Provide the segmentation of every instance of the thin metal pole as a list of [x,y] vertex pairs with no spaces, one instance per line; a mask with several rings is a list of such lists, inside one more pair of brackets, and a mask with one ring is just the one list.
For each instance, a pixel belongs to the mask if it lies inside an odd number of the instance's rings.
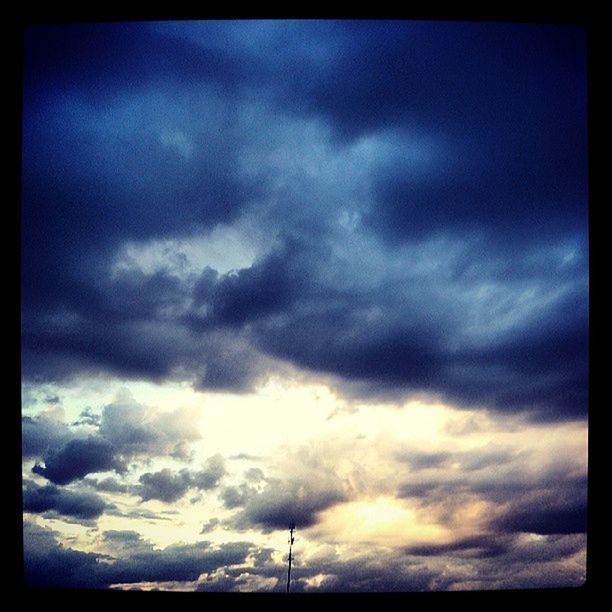
[[288,566],[287,583],[286,592],[289,593],[290,589],[291,573],[292,559],[293,561],[292,552],[292,546],[294,542],[294,538],[295,524],[293,521],[290,526],[289,551],[288,562]]

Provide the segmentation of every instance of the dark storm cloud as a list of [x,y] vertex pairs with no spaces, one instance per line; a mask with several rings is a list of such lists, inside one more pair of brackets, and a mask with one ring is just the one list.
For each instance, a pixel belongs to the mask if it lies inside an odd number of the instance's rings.
[[294,286],[305,281],[303,269],[300,265],[298,245],[292,241],[276,251],[265,260],[245,269],[219,277],[215,272],[208,268],[203,273],[194,288],[193,294],[196,308],[206,303],[209,307],[207,317],[200,323],[224,326],[239,326],[248,321],[286,310],[300,294],[300,287]]
[[[237,177],[232,151],[238,149],[227,140],[227,129],[231,129],[231,113],[222,98],[214,102],[214,92],[204,105],[191,98],[195,77],[207,84],[222,76],[227,80],[230,61],[221,60],[219,50],[213,51],[151,33],[145,25],[77,26],[32,28],[26,39],[24,158],[23,229],[27,239],[23,245],[23,304],[26,317],[24,344],[27,349],[41,341],[41,349],[54,339],[48,351],[61,355],[86,352],[93,342],[104,363],[104,353],[112,350],[113,340],[105,348],[100,317],[124,326],[137,316],[156,311],[168,291],[181,291],[174,278],[164,275],[148,279],[124,278],[109,290],[98,282],[105,278],[107,260],[124,240],[169,235],[200,228],[211,229],[215,223],[233,218],[251,189]],[[139,352],[137,341],[130,341],[131,329],[120,330],[121,340],[117,344],[119,366],[127,371],[166,374],[166,369],[153,358],[160,350]],[[34,333],[33,321],[53,312],[54,307],[69,317],[77,317],[85,330],[84,341],[44,333],[42,339]],[[189,117],[200,112],[211,115],[195,131]],[[180,147],[185,130],[195,142],[194,147]],[[134,291],[151,299],[162,296],[154,305],[143,298],[134,303]],[[175,107],[175,92],[182,91],[183,108]],[[214,122],[221,120],[227,128],[221,134]],[[235,67],[243,71],[245,63],[233,57]],[[136,329],[140,342],[150,334]],[[211,68],[219,60],[224,70]]]
[[[28,585],[75,588],[100,588],[119,583],[193,581],[202,576],[198,589],[204,591],[228,591],[250,588],[249,578],[273,578],[272,589],[284,591],[286,567],[274,560],[271,549],[259,549],[245,542],[230,543],[215,548],[205,541],[187,545],[173,545],[160,550],[133,531],[106,531],[103,535],[105,543],[114,555],[87,553],[73,550],[59,543],[54,532],[26,521],[24,525],[25,578]],[[505,588],[518,584],[523,588],[557,586],[582,583],[579,573],[563,562],[584,548],[584,536],[549,536],[542,540],[514,541],[505,554],[496,558],[504,562],[492,567],[489,558],[470,557],[466,559],[441,557],[441,565],[428,565],[429,557],[399,556],[395,550],[378,549],[365,553],[359,550],[346,559],[336,551],[325,550],[314,559],[302,558],[298,546],[292,577],[292,591],[357,592],[402,592],[457,588]],[[250,560],[249,567],[235,567]]]
[[209,49],[186,40],[156,35],[148,24],[86,24],[54,26],[34,26],[27,32],[26,57],[27,77],[32,80],[31,87],[43,92],[51,86],[61,84],[63,89],[71,89],[80,94],[88,95],[88,101],[95,104],[124,92],[127,87],[135,89],[145,88],[153,84],[162,85],[171,79],[174,85],[199,80],[228,85],[239,83],[250,71],[243,58],[223,52],[221,48]]
[[398,159],[387,172],[382,172],[375,178],[377,204],[368,219],[390,239],[403,239],[451,228],[478,228],[492,233],[497,241],[513,236],[515,242],[529,237],[538,241],[558,232],[586,228],[586,57],[585,34],[579,27],[519,26],[510,24],[440,23],[393,23],[376,22],[365,27],[347,23],[343,28],[343,53],[334,55],[322,77],[312,84],[313,108],[329,117],[334,128],[354,137],[361,132],[405,124],[443,135],[445,154],[429,175],[416,175],[409,162]]
[[64,546],[58,542],[53,531],[39,526],[26,520],[23,529],[24,551],[24,579],[26,584],[33,587],[62,588],[94,588],[98,586],[95,575],[99,567],[98,559],[101,555],[73,550]]
[[[105,532],[105,538],[108,544],[114,547],[123,556],[113,559],[107,555],[77,552],[58,543],[52,531],[27,522],[24,526],[25,568],[26,583],[32,586],[46,586],[70,588],[104,588],[116,583],[125,583],[175,581],[194,581],[202,573],[211,572],[220,567],[244,562],[252,545],[245,542],[228,543],[216,548],[206,541],[187,545],[174,545],[158,550],[133,531]],[[107,562],[101,563],[103,557]]]
[[[372,282],[372,288],[367,291],[342,290],[311,280],[321,275],[320,263],[305,259],[303,251],[291,267],[292,251],[287,251],[281,264],[274,256],[262,263],[277,269],[263,274],[273,287],[286,286],[287,269],[292,267],[293,296],[269,304],[276,310],[265,316],[254,306],[247,316],[243,307],[239,315],[252,326],[255,341],[262,350],[313,370],[333,373],[370,391],[397,389],[437,392],[462,403],[485,404],[513,410],[534,409],[547,418],[584,414],[587,403],[588,357],[587,291],[583,281],[547,275],[542,269],[524,275],[522,281],[507,285],[504,270],[488,269],[473,278],[473,272],[457,277],[452,267],[432,276],[402,279],[401,284]],[[492,286],[497,294],[488,302],[470,299],[461,305],[461,295],[478,290]],[[559,291],[558,280],[569,288],[554,304],[546,304],[546,292]],[[537,292],[533,305],[523,303],[522,293]],[[519,318],[522,309],[530,313],[524,322]],[[456,269],[464,265],[464,260],[451,264]],[[535,256],[532,251],[524,259]]]
[[545,536],[524,538],[519,535],[488,533],[445,544],[414,546],[404,550],[409,558],[454,567],[454,572],[442,572],[441,583],[446,588],[452,585],[453,590],[474,589],[540,588],[581,585],[584,581],[584,573],[571,562],[573,557],[584,555],[586,540],[585,534]]
[[515,514],[509,514],[496,522],[496,526],[502,530],[525,532],[548,535],[549,534],[561,534],[582,533],[586,532],[587,520],[587,509],[583,499],[582,503],[578,501],[571,504],[560,504],[542,508],[538,505],[521,511],[515,510]]
[[587,488],[585,479],[573,479],[563,485],[551,485],[543,489],[526,492],[513,498],[505,512],[493,521],[493,527],[500,531],[511,532],[525,532],[545,535],[586,533],[587,527]]
[[125,471],[126,467],[115,455],[115,450],[112,444],[105,440],[98,437],[91,436],[85,439],[73,439],[57,450],[50,450],[44,456],[44,465],[36,463],[32,470],[35,474],[39,474],[56,484],[66,484],[82,478],[90,473],[112,470],[119,472]]
[[[396,551],[384,549],[353,553],[348,560],[337,552],[326,550],[313,559],[302,559],[298,550],[292,574],[292,591],[353,592],[404,592],[469,588],[475,584],[480,588],[505,588],[514,580],[524,588],[581,584],[580,574],[563,562],[584,550],[584,536],[558,536],[530,541],[492,536],[487,545],[483,539],[448,548],[446,557],[442,546],[439,559],[431,559],[425,554],[398,556]],[[257,578],[274,579],[263,588],[284,591],[285,567],[274,560],[271,549],[259,549],[238,543],[234,552],[229,545],[218,551],[217,563],[200,563],[197,570],[203,569],[198,591],[221,591],[252,590]],[[161,566],[158,571],[150,569],[141,574],[136,571],[139,566],[153,560],[152,547],[134,532],[105,532],[105,539],[120,554],[128,550],[128,558],[110,566],[108,573],[114,582],[123,579],[127,582],[177,580],[194,580],[189,571],[189,561],[195,546],[169,547],[156,553]],[[452,556],[457,549],[467,551],[471,544],[487,547],[498,563],[492,567],[490,555]],[[181,558],[166,566],[166,554],[178,554]],[[232,567],[232,563],[241,563],[248,559],[253,563],[247,567]],[[200,551],[206,548],[205,543],[199,543]]]
[[329,576],[318,589],[307,588],[305,579],[312,573],[307,570],[303,573],[298,569],[292,572],[295,576],[296,585],[293,592],[301,592],[315,590],[320,590],[326,592],[378,592],[383,593],[425,591],[431,590],[437,579],[439,587],[443,589],[450,580],[441,576],[434,570],[430,569],[423,565],[410,565],[404,566],[398,565],[394,570],[392,565],[380,565],[380,558],[364,556],[351,561],[343,561],[339,559],[321,564],[320,572]]
[[[362,396],[427,392],[463,404],[531,411],[538,419],[572,418],[586,414],[588,379],[588,274],[585,39],[579,27],[510,24],[347,21],[88,25],[33,28],[26,37],[23,146],[22,355],[24,377],[34,380],[57,380],[85,373],[105,372],[128,378],[190,380],[197,388],[246,390],[267,374],[277,358],[315,372],[335,375],[340,390]],[[258,255],[251,266],[225,274],[204,265],[187,278],[168,266],[159,270],[113,269],[116,256],[129,244],[199,235],[246,220],[276,246]]]
[[169,546],[161,550],[155,550],[151,547],[150,551],[138,553],[124,559],[119,559],[107,577],[116,583],[124,582],[159,581],[173,580],[180,581],[196,580],[201,573],[213,571],[221,566],[236,564],[244,562],[252,545],[245,542],[237,542],[227,543],[216,549],[206,542],[197,542],[193,544],[178,544]]
[[75,492],[51,485],[39,486],[32,481],[25,481],[23,495],[23,507],[25,512],[39,513],[55,512],[60,515],[82,519],[96,519],[103,513],[107,505],[100,496],[86,492]]

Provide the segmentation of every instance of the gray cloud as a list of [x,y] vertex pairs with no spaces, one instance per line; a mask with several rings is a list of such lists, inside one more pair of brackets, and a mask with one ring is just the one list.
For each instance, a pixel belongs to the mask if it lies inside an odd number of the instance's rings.
[[92,553],[87,553],[71,549],[64,546],[57,541],[56,534],[50,529],[39,526],[25,519],[23,529],[24,553],[24,576],[25,584],[31,587],[62,588],[94,588],[102,586],[96,578],[100,565],[98,560],[105,556]]
[[56,484],[66,484],[82,478],[90,473],[112,470],[119,472],[124,472],[126,468],[124,463],[116,457],[116,450],[112,444],[106,440],[98,437],[90,436],[85,439],[72,439],[59,449],[49,449],[44,456],[44,466],[37,463],[31,470],[35,473],[39,474]]
[[157,411],[136,401],[129,393],[125,392],[120,399],[104,407],[101,418],[99,434],[113,443],[120,454],[130,457],[141,455],[149,456],[154,455],[169,455],[178,450],[180,455],[180,444],[196,440],[200,437],[196,428],[191,425],[189,413],[181,409],[177,409],[166,413]]
[[82,411],[80,415],[78,420],[72,423],[73,426],[78,425],[87,425],[95,427],[99,427],[100,423],[100,415],[94,412],[94,411],[91,407],[87,407],[86,409]]
[[[170,511],[154,512],[145,508],[134,508],[126,510],[121,510],[116,506],[111,506],[106,512],[106,514],[133,519],[143,519],[148,522],[167,521],[173,521],[176,517],[176,512]],[[131,487],[130,490],[132,492]]]
[[316,480],[296,482],[291,480],[285,481],[270,478],[261,492],[246,492],[239,490],[235,497],[233,493],[224,492],[224,501],[234,505],[243,504],[243,509],[235,518],[236,527],[246,528],[256,526],[268,531],[275,529],[285,529],[291,521],[302,527],[313,526],[317,521],[317,516],[319,512],[347,499],[347,494],[345,488],[340,482],[328,477],[327,481],[321,482]]
[[36,417],[23,416],[22,421],[22,452],[24,457],[33,457],[40,456],[46,452],[49,447],[56,447],[61,445],[73,436],[73,434],[64,421],[53,414],[43,413],[35,416]]
[[[403,592],[473,588],[496,589],[512,587],[533,588],[578,585],[584,580],[579,565],[568,564],[567,560],[584,553],[585,535],[547,536],[537,539],[492,535],[485,537],[467,539],[445,546],[407,550],[403,556],[389,548],[374,548],[366,552],[355,550],[346,558],[329,545],[313,556],[301,548],[298,537],[292,584],[292,592]],[[113,552],[112,556],[78,552],[59,545],[52,530],[39,527],[26,521],[24,525],[24,540],[26,548],[26,580],[30,585],[98,588],[117,583],[200,581],[198,591],[285,590],[286,566],[275,561],[271,549],[254,547],[244,541],[215,548],[206,542],[156,549],[135,531],[107,531],[102,535],[106,544]],[[249,559],[249,567],[240,567]]]
[[[151,381],[181,380],[203,390],[249,391],[272,372],[295,368],[326,377],[340,396],[401,401],[415,393],[446,402],[547,420],[584,418],[588,405],[588,180],[585,37],[580,27],[518,24],[335,21],[331,22],[248,22],[47,26],[29,29],[24,46],[22,226],[22,370],[25,383],[68,381],[88,373]],[[493,509],[488,526],[503,532],[495,543],[468,538],[439,554],[472,557],[477,573],[494,553],[504,559],[523,544],[522,534],[579,536],[585,525],[584,481],[573,472],[526,476],[517,457],[493,453],[407,455],[398,475],[398,496],[411,496],[421,509],[452,523],[465,503],[484,499]],[[34,472],[60,485],[157,457],[189,460],[191,443],[197,436],[183,411],[163,416],[125,396],[97,413],[85,410],[72,427],[49,415],[23,418],[23,457],[35,460]],[[236,511],[236,525],[269,529],[286,527],[287,514],[302,525],[314,525],[320,511],[352,496],[345,483],[307,461],[307,478],[290,472],[278,479],[251,472],[242,483],[219,489],[223,505]],[[143,499],[178,500],[191,488],[209,490],[221,485],[224,469],[220,461],[193,470],[147,472],[135,489],[103,474],[95,485],[100,491],[140,493]],[[416,589],[459,584],[462,579],[405,566],[396,581],[377,572],[374,560],[362,560],[368,571],[329,560],[329,588]],[[217,270],[204,255],[189,261],[178,240],[208,239],[217,232],[235,232],[258,245],[234,271]],[[541,566],[541,582],[517,563],[511,570],[516,584],[554,584],[554,573]],[[28,491],[30,507],[44,507],[59,490],[50,486]],[[94,558],[65,549],[54,552],[68,564],[96,567]],[[152,247],[168,250],[158,266],[128,252]],[[575,580],[571,571],[555,566],[556,575]],[[457,477],[440,474],[457,462]],[[506,584],[501,572],[489,584]],[[221,575],[239,580],[233,569]]]
[[87,520],[96,519],[105,511],[107,504],[101,497],[93,493],[68,490],[51,485],[40,486],[32,481],[26,480],[24,484],[23,497],[23,511],[40,514],[50,512],[64,516]]
[[254,487],[250,486],[246,483],[242,483],[237,486],[229,486],[225,487],[221,490],[220,497],[226,509],[232,509],[245,506],[248,501],[257,494],[257,490]]
[[155,499],[168,503],[176,501],[185,495],[191,487],[202,490],[211,490],[218,486],[219,482],[226,472],[224,459],[218,454],[207,458],[202,470],[194,471],[183,469],[178,472],[165,468],[158,472],[142,474],[139,478],[140,486],[134,489],[140,496],[143,501]]
[[[118,531],[104,532],[105,540],[120,556],[113,559],[107,555],[78,552],[59,544],[52,531],[27,522],[24,526],[25,566],[25,580],[31,586],[48,586],[70,588],[106,588],[112,584],[125,583],[174,581],[194,581],[203,573],[211,572],[223,566],[243,563],[253,546],[246,542],[235,542],[216,547],[205,541],[188,544],[176,544],[159,550],[133,531]],[[99,563],[102,558],[107,559],[106,563]]]
[[[359,546],[342,555],[334,546],[325,547],[312,556],[304,549],[298,533],[294,550],[295,558],[292,574],[292,592],[375,592],[386,593],[440,590],[491,589],[503,589],[519,583],[522,588],[539,588],[581,584],[583,579],[581,566],[568,564],[568,560],[585,553],[585,535],[554,536],[532,539],[516,535],[488,533],[440,545],[413,547],[401,553],[392,548],[372,547],[366,552]],[[247,576],[244,569],[226,568],[204,577],[200,582],[199,591],[232,591],[244,587]],[[277,580],[272,590],[284,591],[287,567],[278,564],[264,553],[259,563],[247,571],[253,575]]]
[[577,534],[586,533],[587,527],[587,495],[586,478],[574,479],[566,481],[523,491],[522,494],[513,496],[508,508],[492,522],[495,529],[507,532],[525,532],[545,535],[562,534]]
[[413,556],[436,557],[447,556],[463,558],[486,558],[497,557],[507,552],[514,544],[514,538],[507,536],[505,537],[498,534],[481,534],[474,536],[455,540],[447,543],[412,546],[405,549],[406,554]]
[[114,582],[133,582],[175,580],[179,581],[196,580],[201,573],[211,571],[221,566],[236,564],[244,562],[252,545],[246,542],[231,542],[214,549],[208,542],[198,542],[190,545],[180,544],[168,546],[160,551],[154,550],[147,552],[141,552],[124,559],[119,559],[110,572],[109,578]]
[[204,524],[200,533],[203,534],[209,533],[215,530],[221,523],[220,519],[214,517],[210,519]]
[[208,458],[205,463],[202,470],[198,471],[192,472],[190,476],[190,482],[192,486],[202,490],[209,490],[218,486],[220,480],[226,473],[225,461],[220,454],[217,454]]
[[165,468],[160,471],[155,473],[144,473],[138,478],[141,485],[139,489],[139,494],[144,501],[155,499],[168,503],[176,501],[185,495],[190,486],[190,477],[187,470],[183,470],[177,473],[173,473],[170,469]]
[[[69,426],[58,418],[43,414],[36,417],[23,417],[23,437],[24,457],[40,457],[45,465],[37,462],[32,471],[56,484],[66,484],[83,478],[89,474],[113,470],[119,473],[125,473],[129,460],[168,455],[181,460],[190,459],[190,443],[200,438],[197,429],[192,426],[190,413],[182,409],[164,413],[139,403],[125,390],[116,401],[104,407],[100,416],[90,410],[85,412],[87,431],[95,431],[87,436],[80,426]],[[212,486],[220,476],[223,468],[221,458],[211,458],[202,471],[193,476],[199,478],[199,488],[205,488],[207,483]]]
[[[129,486],[119,481],[115,478],[111,477],[107,477],[97,481],[92,480],[91,484],[99,491],[114,493],[127,493],[129,490]],[[89,484],[89,480],[87,480],[87,484]]]
[[[398,496],[412,499],[424,510],[448,524],[460,519],[460,510],[466,504],[478,500],[490,503],[488,526],[491,531],[498,534],[529,533],[544,535],[586,533],[587,483],[584,469],[570,462],[550,464],[535,468],[533,464],[534,451],[485,447],[469,451],[436,453],[405,451],[397,453],[397,458],[409,466],[408,475],[398,488]],[[475,542],[473,548],[478,548],[476,540],[468,538],[465,542],[459,541],[449,544],[460,550]]]

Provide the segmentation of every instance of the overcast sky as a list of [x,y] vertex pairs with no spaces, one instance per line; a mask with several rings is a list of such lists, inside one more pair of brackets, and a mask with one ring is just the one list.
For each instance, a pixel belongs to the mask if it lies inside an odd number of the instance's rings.
[[285,590],[288,525],[296,521],[293,591],[416,591],[577,586],[585,580],[588,375],[588,187],[585,32],[571,25],[404,21],[192,21],[34,26],[25,33],[24,59],[22,231],[22,394],[25,581],[36,586],[224,591]]

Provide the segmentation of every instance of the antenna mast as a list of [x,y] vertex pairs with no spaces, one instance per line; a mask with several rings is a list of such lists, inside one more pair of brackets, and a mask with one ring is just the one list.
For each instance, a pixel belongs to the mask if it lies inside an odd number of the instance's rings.
[[290,536],[288,541],[289,545],[288,567],[287,582],[286,592],[289,593],[290,589],[291,573],[292,559],[293,561],[292,552],[292,546],[294,542],[295,522],[291,522],[290,527]]

